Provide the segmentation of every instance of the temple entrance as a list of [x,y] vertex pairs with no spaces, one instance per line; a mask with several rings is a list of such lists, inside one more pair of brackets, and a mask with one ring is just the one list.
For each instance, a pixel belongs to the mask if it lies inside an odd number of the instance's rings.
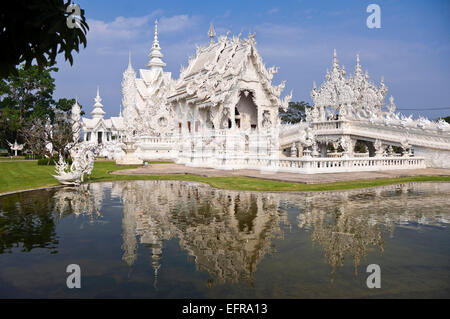
[[245,90],[241,92],[239,101],[235,107],[235,117],[236,125],[240,128],[244,129],[244,130],[256,127],[257,123],[257,106],[254,102],[254,97],[252,92]]
[[97,140],[98,144],[102,144],[102,138],[103,134],[102,133],[104,132],[98,132],[98,142]]

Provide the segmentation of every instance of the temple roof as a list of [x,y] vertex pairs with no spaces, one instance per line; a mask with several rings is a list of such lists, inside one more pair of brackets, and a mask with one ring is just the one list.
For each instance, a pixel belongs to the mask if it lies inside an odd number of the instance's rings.
[[82,118],[82,123],[83,129],[90,131],[95,130],[99,127],[102,126],[106,129],[116,131],[114,130],[120,131],[124,129],[124,126],[123,117],[111,117],[110,119],[96,118],[89,119],[87,118]]
[[[198,47],[195,57],[189,59],[189,65],[185,68],[182,67],[180,77],[169,100],[174,100],[182,98],[194,99],[204,104],[209,104],[212,106],[222,103],[226,100],[231,92],[231,88],[235,86],[240,80],[248,82],[253,81],[261,83],[269,98],[275,104],[281,105],[283,102],[279,100],[280,95],[285,86],[284,82],[277,86],[272,86],[271,82],[273,75],[277,72],[277,68],[273,67],[266,69],[256,48],[256,42],[253,35],[249,35],[248,39],[241,39],[240,36],[229,38],[228,35],[220,37],[217,43],[212,38],[208,46],[204,47]],[[252,61],[258,78],[246,78],[245,72],[249,67]],[[210,32],[212,36],[215,33]]]
[[[368,117],[372,114],[380,115],[383,112],[381,108],[385,105],[384,100],[387,93],[387,88],[382,77],[379,87],[375,86],[369,79],[368,72],[363,73],[360,62],[359,55],[357,55],[355,71],[354,75],[347,75],[344,66],[340,66],[337,57],[336,50],[334,50],[331,73],[327,69],[326,80],[318,90],[314,82],[311,96],[314,102],[314,106],[320,108],[329,108],[338,112],[341,117],[345,116],[358,117]],[[391,99],[391,103],[389,107],[391,114],[395,109],[393,103],[393,99]],[[321,115],[321,120],[325,120],[325,114],[323,111]]]

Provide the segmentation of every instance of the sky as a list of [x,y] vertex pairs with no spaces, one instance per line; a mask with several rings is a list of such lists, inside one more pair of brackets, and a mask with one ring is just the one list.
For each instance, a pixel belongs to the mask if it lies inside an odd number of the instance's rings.
[[[310,93],[314,80],[318,86],[324,81],[327,68],[331,69],[333,49],[337,50],[338,62],[344,65],[348,73],[353,73],[358,53],[364,71],[368,70],[371,80],[378,85],[383,75],[389,91],[387,96],[393,95],[398,110],[407,115],[426,116],[432,119],[450,114],[450,0],[421,1],[413,0],[346,0],[341,1],[293,0],[278,1],[250,0],[205,1],[141,0],[115,1],[93,0],[74,0],[84,11],[90,29],[87,35],[87,47],[74,54],[74,62],[72,66],[62,57],[58,58],[59,72],[53,74],[56,80],[55,98],[77,98],[86,112],[91,112],[98,85],[107,117],[118,115],[120,110],[122,75],[128,64],[128,55],[131,50],[133,68],[137,70],[146,68],[153,39],[154,20],[158,19],[159,40],[166,65],[165,70],[172,73],[172,78],[178,79],[180,67],[187,65],[189,57],[194,55],[197,45],[206,45],[209,40],[207,34],[210,23],[214,25],[217,35],[226,34],[247,36],[249,32],[256,32],[257,49],[267,67],[278,66],[279,71],[272,80],[274,86],[285,80],[287,84],[282,96],[293,90],[293,101],[305,101],[312,103]],[[381,28],[368,28],[366,22],[371,13],[366,11],[368,5],[374,3],[380,6],[381,12]]]

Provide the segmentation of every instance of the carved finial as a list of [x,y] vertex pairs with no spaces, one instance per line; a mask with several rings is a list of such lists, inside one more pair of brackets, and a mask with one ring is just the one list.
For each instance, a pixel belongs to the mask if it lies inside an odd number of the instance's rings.
[[156,19],[154,23],[155,25],[154,35],[154,39],[153,46],[155,47],[159,46],[158,37],[158,32],[157,30],[158,22]]
[[313,81],[313,89],[316,90],[317,88],[316,83],[317,82]]
[[216,33],[212,22],[211,21],[210,26],[208,33],[208,37],[210,38],[210,44],[213,44],[215,42],[214,39],[216,35]]
[[361,69],[359,54],[357,54],[356,66],[355,71],[355,75],[357,75],[357,76],[362,74],[362,67]]
[[102,100],[99,94],[99,86],[97,86],[97,94],[94,100],[96,103],[96,105],[100,104],[99,106],[103,106],[99,103],[102,101]]
[[132,69],[131,53],[131,50],[129,50],[129,60],[128,69]]
[[333,58],[333,71],[337,71],[339,68],[339,66],[337,58],[337,54],[336,49],[334,49]]

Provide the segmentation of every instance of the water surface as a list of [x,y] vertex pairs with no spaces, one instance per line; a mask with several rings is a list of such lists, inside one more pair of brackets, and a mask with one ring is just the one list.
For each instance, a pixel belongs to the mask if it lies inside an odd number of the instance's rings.
[[[274,298],[412,298],[450,297],[450,183],[409,183],[363,190],[311,193],[269,193],[217,190],[203,184],[177,181],[124,181],[84,185],[79,188],[61,188],[26,192],[0,197],[0,297],[7,298]],[[81,289],[67,289],[66,266],[77,263],[81,269]],[[378,264],[381,268],[381,289],[369,289],[366,284],[368,264]]]

